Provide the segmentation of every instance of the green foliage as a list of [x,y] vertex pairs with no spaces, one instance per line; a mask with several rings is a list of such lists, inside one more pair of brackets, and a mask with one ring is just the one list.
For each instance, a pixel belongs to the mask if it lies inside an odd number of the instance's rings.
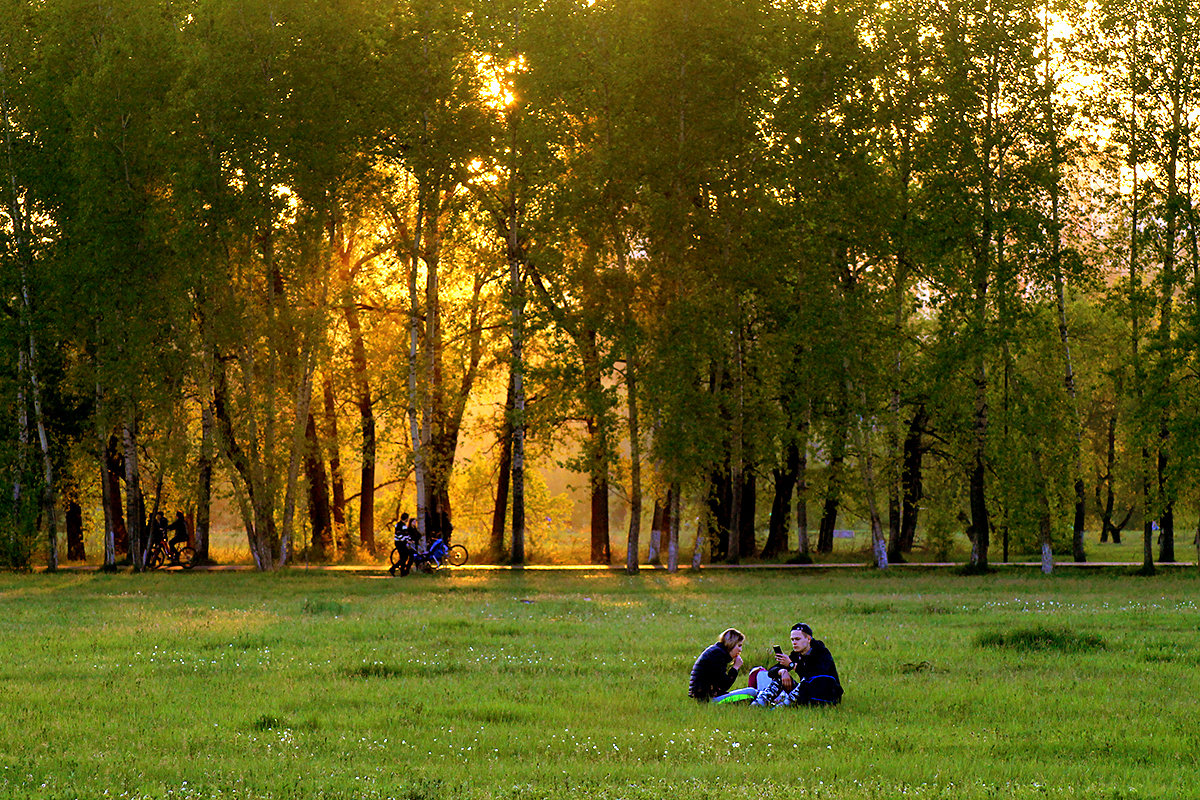
[[[0,10],[1,185],[0,262],[6,308],[0,393],[10,407],[33,389],[11,355],[39,343],[48,445],[62,489],[94,480],[98,443],[127,423],[170,498],[191,498],[200,406],[221,404],[224,471],[237,482],[256,552],[278,557],[301,487],[293,472],[313,370],[359,406],[359,454],[399,508],[412,463],[408,411],[425,430],[416,437],[436,491],[450,486],[461,430],[492,437],[471,421],[482,386],[504,385],[509,302],[527,303],[528,418],[533,445],[573,448],[560,461],[602,483],[627,450],[623,424],[629,384],[639,381],[648,486],[680,481],[692,496],[737,470],[768,474],[803,434],[815,481],[852,424],[865,433],[843,476],[843,508],[857,512],[867,491],[896,495],[903,422],[918,405],[927,410],[929,540],[943,557],[962,512],[987,513],[1021,553],[1033,549],[1048,518],[1057,550],[1073,516],[1075,481],[1094,477],[1140,516],[1162,517],[1200,492],[1197,409],[1190,393],[1198,334],[1195,214],[1185,188],[1197,157],[1183,121],[1194,117],[1196,11],[1166,2],[1038,5],[1027,0],[814,4],[788,0],[403,0],[65,0],[53,3],[4,0]],[[33,438],[4,422],[0,436],[27,449]],[[1070,42],[1054,41],[1054,15],[1072,19]],[[30,338],[13,313],[27,292]],[[877,478],[857,475],[865,454],[878,461]],[[407,322],[418,323],[413,364],[408,357]],[[1072,391],[1063,384],[1068,353],[1074,359]],[[505,291],[501,277],[512,263],[520,274]],[[1132,194],[1126,163],[1145,179]],[[1108,424],[1117,431],[1109,470]]]

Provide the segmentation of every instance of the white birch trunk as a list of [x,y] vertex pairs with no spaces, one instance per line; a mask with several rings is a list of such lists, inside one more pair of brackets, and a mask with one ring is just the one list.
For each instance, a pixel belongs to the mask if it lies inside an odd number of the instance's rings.
[[280,541],[279,566],[286,566],[290,556],[295,506],[296,487],[298,480],[301,454],[305,446],[305,429],[311,403],[311,394],[313,369],[311,355],[306,344],[304,357],[305,365],[302,379],[297,391],[296,414],[291,443],[291,449],[283,512],[283,521]]
[[410,306],[409,311],[408,388],[408,409],[410,444],[413,453],[416,496],[416,522],[423,541],[426,527],[425,520],[428,506],[427,485],[427,471],[425,457],[425,442],[422,437],[421,410],[423,406],[419,389],[420,315],[420,302],[418,288],[419,252],[421,239],[423,235],[423,191],[418,202],[416,225],[409,257],[408,284]]

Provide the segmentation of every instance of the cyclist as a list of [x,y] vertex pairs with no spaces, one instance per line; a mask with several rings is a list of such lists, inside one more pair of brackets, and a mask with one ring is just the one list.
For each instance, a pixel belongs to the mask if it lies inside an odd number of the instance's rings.
[[174,521],[165,528],[168,531],[173,533],[169,541],[171,545],[183,544],[187,544],[189,540],[187,523],[183,513],[181,511],[177,511]]

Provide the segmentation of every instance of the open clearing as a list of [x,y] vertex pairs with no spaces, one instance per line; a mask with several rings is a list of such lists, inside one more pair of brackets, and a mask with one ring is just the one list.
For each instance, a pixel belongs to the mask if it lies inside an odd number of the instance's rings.
[[[398,581],[335,573],[227,573],[0,575],[0,797],[255,798],[713,798],[742,797],[893,798],[1173,798],[1191,796],[1200,741],[1194,676],[1200,661],[1200,581],[1190,569],[1144,579],[1121,572],[999,573],[981,577],[809,570],[662,574],[453,572]],[[694,658],[727,625],[747,633],[747,663],[766,663],[768,650],[799,620],[808,621],[836,656],[848,695],[839,709],[758,709],[699,706],[685,698],[687,673]]]

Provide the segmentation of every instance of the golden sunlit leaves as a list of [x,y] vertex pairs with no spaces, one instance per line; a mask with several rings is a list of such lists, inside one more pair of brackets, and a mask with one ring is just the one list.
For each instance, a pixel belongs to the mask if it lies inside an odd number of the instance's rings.
[[481,81],[481,98],[485,106],[494,110],[501,111],[511,108],[517,103],[518,97],[513,86],[515,76],[528,68],[523,54],[502,62],[490,55],[480,54],[477,61],[478,71]]

